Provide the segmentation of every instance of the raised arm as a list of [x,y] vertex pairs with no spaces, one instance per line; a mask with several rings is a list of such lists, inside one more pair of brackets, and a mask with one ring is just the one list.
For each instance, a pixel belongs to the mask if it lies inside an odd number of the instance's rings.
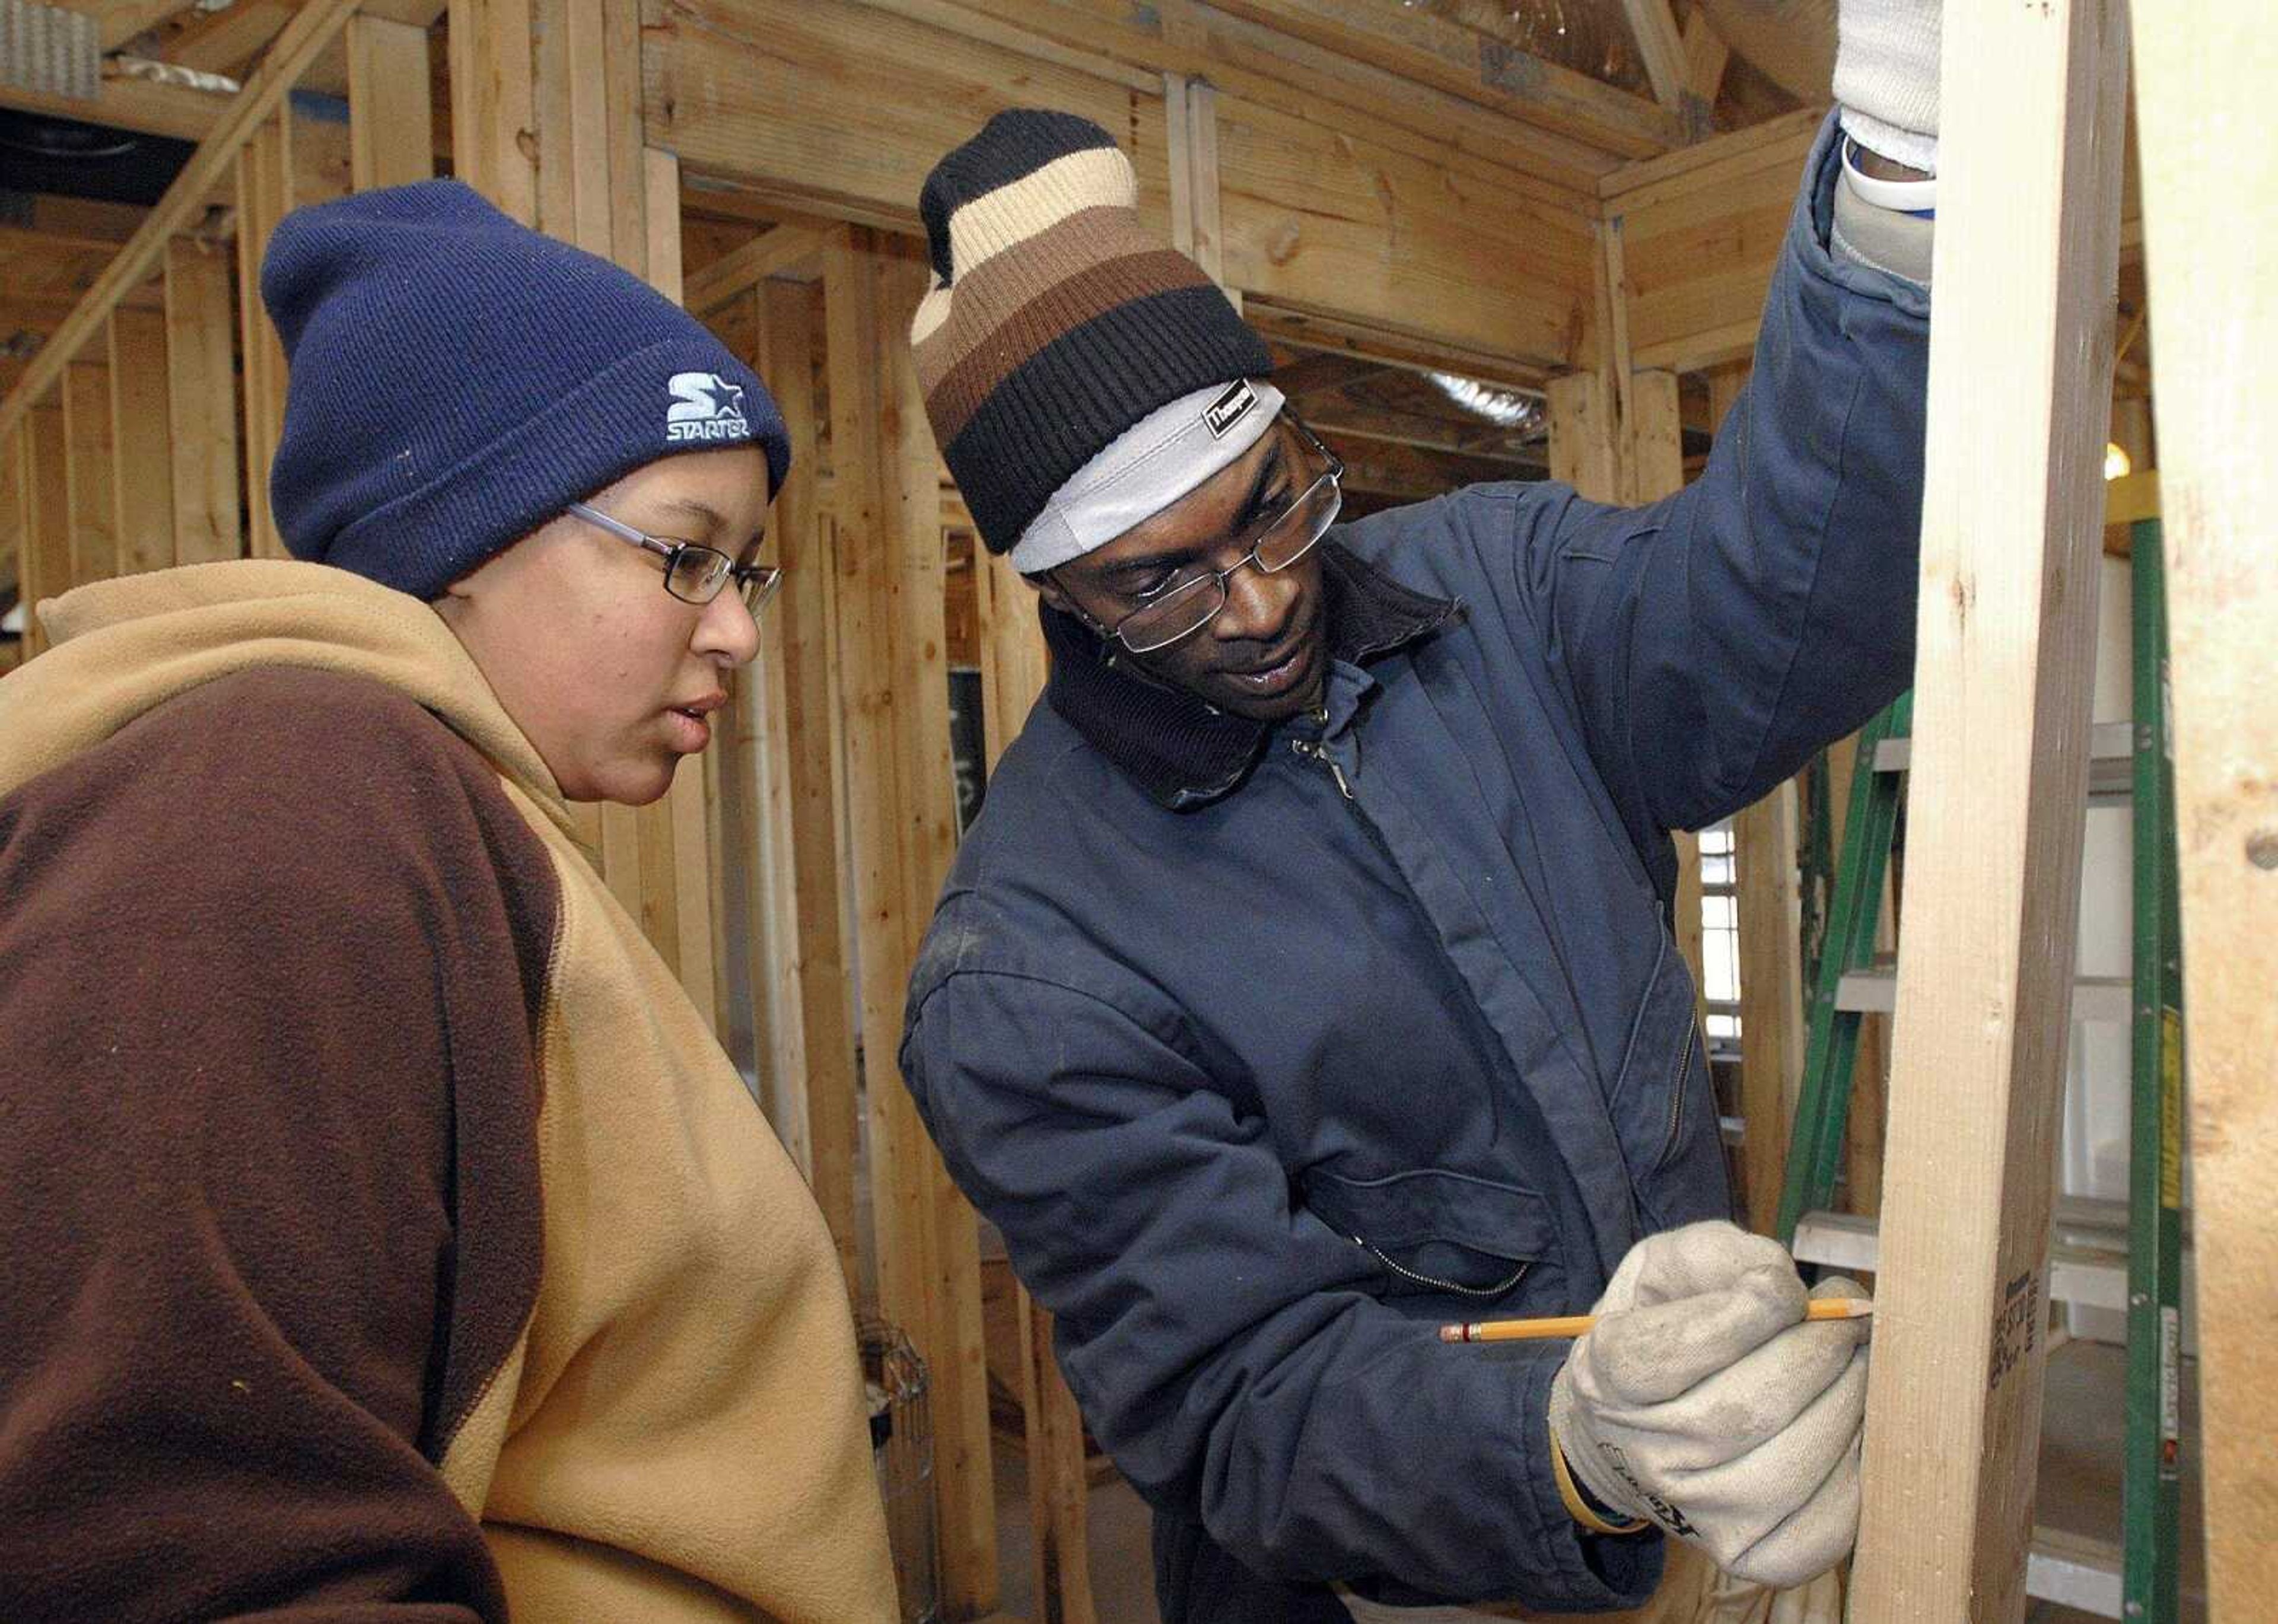
[[1523,507],[1511,585],[1534,626],[1551,629],[1552,655],[1577,703],[1593,755],[1640,839],[1707,824],[1758,799],[1825,743],[1855,728],[1908,682],[1913,658],[1927,356],[1928,291],[1831,247],[1840,160],[1833,117],[1814,151],[1770,290],[1750,379],[1718,433],[1704,475],[1681,492],[1635,510],[1563,499]]

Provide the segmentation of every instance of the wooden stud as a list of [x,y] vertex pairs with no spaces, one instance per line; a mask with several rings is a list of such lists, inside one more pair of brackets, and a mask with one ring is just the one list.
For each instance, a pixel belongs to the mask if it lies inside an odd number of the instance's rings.
[[1679,111],[1686,124],[1688,133],[1696,141],[1708,135],[1712,126],[1713,111],[1731,55],[1729,46],[1715,27],[1705,5],[1695,4],[1685,25],[1682,36],[1684,98]]
[[107,362],[80,362],[67,368],[61,394],[69,496],[67,507],[70,544],[70,586],[74,587],[114,577],[119,573],[110,377]]
[[904,988],[955,841],[942,640],[942,564],[936,459],[903,331],[925,282],[921,265],[880,244],[865,228],[836,233],[823,254],[833,453],[839,525],[836,560],[849,814],[852,831],[881,1308],[910,1332],[933,1371],[936,1504],[944,1607],[953,1614],[989,1612],[996,1589],[996,1557],[975,1219],[955,1191],[895,1070]]
[[79,352],[126,294],[145,282],[157,269],[169,240],[203,210],[215,188],[223,182],[251,133],[282,104],[288,90],[355,9],[355,0],[309,0],[270,50],[259,69],[227,108],[129,241],[110,263],[61,328],[50,337],[0,408],[0,437],[4,437],[57,381],[68,358]]
[[239,499],[237,407],[231,329],[230,267],[218,248],[179,236],[166,244],[164,271],[169,414],[172,437],[172,561],[185,565],[240,557],[243,545]]
[[2278,1503],[2278,1456],[2270,1446],[2269,1396],[2278,1390],[2278,1209],[2270,1198],[2270,1169],[2278,1160],[2278,1092],[2270,1086],[2278,1036],[2278,692],[2269,677],[2270,630],[2278,621],[2267,529],[2278,492],[2267,455],[2272,413],[2261,378],[2278,345],[2278,225],[2265,203],[2239,210],[2238,198],[2270,198],[2278,176],[2270,86],[2278,80],[2278,52],[2264,8],[2241,0],[2188,0],[2138,11],[2135,42],[2147,250],[2160,294],[2152,322],[2160,373],[2154,403],[2166,496],[2164,528],[2170,635],[2185,997],[2209,1614],[2222,1620],[2260,1617],[2278,1593],[2278,1544],[2270,1534]]
[[1743,1143],[1749,1228],[1769,1235],[1775,1226],[1786,1160],[1792,1097],[1802,1068],[1804,1034],[1797,907],[1795,788],[1791,782],[1735,817],[1742,1068]]
[[1192,145],[1191,87],[1189,75],[1167,72],[1164,77],[1171,246],[1191,259],[1195,254],[1195,175]]
[[[1799,842],[1797,785],[1792,782],[1733,818],[1742,1056],[1741,1108],[1748,1227],[1759,1233],[1772,1233],[1778,1207],[1805,1042],[1797,864]],[[1711,433],[1719,433],[1748,375],[1745,365],[1718,368],[1708,376]]]
[[2074,967],[2103,499],[2101,469],[2118,259],[2125,0],[2045,0],[2045,4],[1950,12],[1944,37],[1941,189],[1929,372],[1929,422],[1908,836],[1888,1144],[1879,1277],[1853,1618],[1865,1624],[2021,1618],[2037,1456],[2055,1150]]
[[1679,34],[1669,0],[1622,0],[1623,11],[1630,26],[1655,98],[1663,108],[1681,115],[1683,98],[1686,88],[1688,57],[1685,39]]
[[1015,1287],[1015,1311],[1018,1316],[1028,1481],[1034,1624],[1097,1624],[1087,1558],[1088,1496],[1084,1428],[1081,1413],[1059,1371],[1053,1351],[1051,1315],[1035,1304],[1025,1287]]
[[[1086,1541],[1088,1491],[1083,1421],[1052,1353],[1051,1316],[1019,1287],[1015,1294],[1020,1329],[1036,1619],[1066,1624],[1094,1624],[1097,1615],[1090,1583]],[[1002,555],[989,553],[975,542],[974,576],[979,625],[986,763],[990,773],[1041,696],[1049,662],[1035,593]]]
[[[715,886],[707,830],[707,777],[700,766],[679,771],[664,805],[671,833],[669,856],[678,968],[683,985],[705,1017],[717,1030],[720,1012],[716,1005],[714,931]],[[648,149],[643,155],[641,222],[646,232],[646,277],[651,285],[677,302],[681,293],[679,165],[673,155]]]
[[455,174],[480,192],[504,212],[524,224],[537,225],[536,129],[531,52],[533,20],[531,0],[451,0],[447,31]]
[[1598,374],[1587,371],[1551,379],[1546,390],[1549,423],[1549,476],[1591,500],[1611,501],[1617,498],[1619,480],[1614,414]]
[[68,590],[71,583],[70,492],[62,408],[59,400],[39,405],[21,418],[16,435],[19,460],[19,499],[21,505],[19,591],[26,609],[25,658],[35,656],[48,646],[47,634],[36,611],[41,603]]
[[239,304],[244,385],[243,454],[250,555],[279,559],[288,556],[275,525],[270,498],[270,469],[282,431],[287,368],[279,336],[269,318],[259,293],[261,263],[272,232],[293,206],[290,112],[284,107],[249,136],[237,162]]
[[434,139],[429,40],[425,28],[361,14],[352,19],[347,31],[349,88],[352,185],[358,191],[432,179],[434,172]]
[[804,286],[768,285],[759,291],[766,377],[792,440],[792,471],[774,508],[777,559],[787,573],[768,626],[769,696],[780,680],[780,701],[767,711],[769,797],[766,813],[784,900],[772,916],[784,948],[774,995],[784,1029],[803,1043],[803,1058],[778,1048],[787,1085],[804,1080],[812,1187],[837,1244],[850,1291],[859,1291],[861,1278],[854,1166],[860,1127],[839,861],[843,806],[835,784],[840,728],[831,682],[836,631],[835,566],[817,501],[817,410],[813,369],[815,339],[813,294]]
[[113,314],[110,332],[109,367],[113,454],[113,523],[119,573],[131,574],[169,567],[175,561],[172,436],[170,417],[166,316],[160,310],[122,307]]

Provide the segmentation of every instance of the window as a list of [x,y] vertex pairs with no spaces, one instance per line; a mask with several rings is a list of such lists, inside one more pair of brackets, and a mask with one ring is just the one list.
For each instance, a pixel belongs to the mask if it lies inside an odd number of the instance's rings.
[[1739,995],[1739,949],[1734,835],[1729,820],[1701,831],[1699,837],[1702,907],[1702,975],[1707,1035],[1713,1049],[1736,1051],[1740,1037]]

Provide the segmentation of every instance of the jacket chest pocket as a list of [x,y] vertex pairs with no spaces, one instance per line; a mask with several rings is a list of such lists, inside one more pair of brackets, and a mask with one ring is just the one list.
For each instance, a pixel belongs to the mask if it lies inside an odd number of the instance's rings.
[[1700,1032],[1691,978],[1672,943],[1666,935],[1609,1108],[1646,1229],[1653,1231],[1708,1217],[1730,1216],[1717,1110]]
[[1451,1171],[1420,1170],[1370,1179],[1352,1179],[1318,1170],[1302,1179],[1303,1203],[1317,1218],[1370,1255],[1380,1268],[1379,1291],[1385,1298],[1432,1295],[1479,1302],[1498,1300],[1517,1291],[1540,1265],[1556,1266],[1556,1219],[1545,1197],[1518,1186]]

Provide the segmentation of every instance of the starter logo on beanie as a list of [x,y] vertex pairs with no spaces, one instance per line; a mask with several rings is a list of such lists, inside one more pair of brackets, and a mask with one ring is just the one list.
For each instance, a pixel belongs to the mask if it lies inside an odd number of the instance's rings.
[[674,399],[667,412],[666,437],[669,443],[739,440],[750,438],[752,429],[741,408],[745,389],[711,372],[690,371],[672,375],[667,386]]

